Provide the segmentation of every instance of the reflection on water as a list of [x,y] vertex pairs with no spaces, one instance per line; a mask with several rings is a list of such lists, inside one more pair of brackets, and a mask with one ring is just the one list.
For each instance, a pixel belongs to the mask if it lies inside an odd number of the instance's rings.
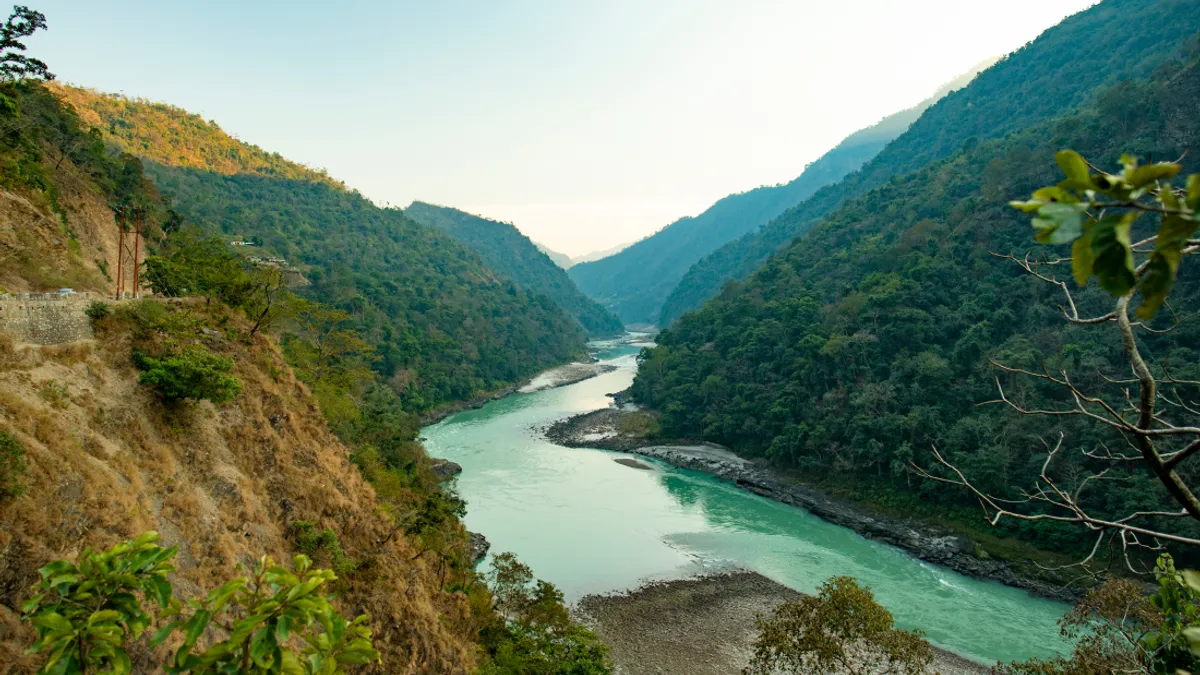
[[932,642],[986,662],[1044,656],[1063,650],[1055,623],[1065,607],[995,583],[977,581],[916,560],[896,549],[877,544],[795,508],[752,495],[706,475],[675,469],[649,459],[656,471],[631,470],[614,462],[615,453],[554,446],[536,430],[563,417],[608,406],[607,393],[625,389],[632,380],[638,345],[607,344],[599,356],[620,369],[570,386],[528,394],[515,394],[477,410],[461,413],[423,431],[431,455],[449,458],[465,467],[457,486],[468,503],[467,526],[488,536],[494,552],[514,551],[542,577],[556,583],[572,601],[585,594],[629,588],[643,580],[668,578],[731,566],[748,567],[805,593],[831,575],[849,574],[872,586],[878,600],[894,612],[899,625],[924,628]]

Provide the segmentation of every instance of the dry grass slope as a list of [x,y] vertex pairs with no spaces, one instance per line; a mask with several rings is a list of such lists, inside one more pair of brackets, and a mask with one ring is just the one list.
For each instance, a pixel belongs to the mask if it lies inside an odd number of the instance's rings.
[[[335,530],[347,555],[366,564],[341,583],[338,603],[344,612],[369,612],[383,660],[379,673],[462,673],[474,668],[473,625],[465,597],[441,591],[436,573],[401,536],[378,546],[392,528],[376,506],[374,492],[349,461],[347,450],[329,431],[313,397],[293,375],[275,346],[261,334],[249,343],[210,330],[195,336],[211,350],[232,358],[245,391],[235,402],[217,408],[205,402],[178,412],[166,408],[136,380],[128,330],[113,329],[96,341],[51,347],[15,346],[0,333],[0,430],[15,434],[27,449],[29,493],[0,507],[0,672],[32,672],[36,660],[21,653],[33,637],[16,612],[41,566],[52,559],[76,556],[84,546],[102,548],[146,530],[159,530],[166,542],[180,547],[173,583],[181,594],[189,597],[219,584],[266,553],[285,561],[295,552],[286,530],[297,519]],[[219,310],[175,300],[172,311],[195,311],[219,326]],[[156,656],[141,648],[134,670],[152,673]]]

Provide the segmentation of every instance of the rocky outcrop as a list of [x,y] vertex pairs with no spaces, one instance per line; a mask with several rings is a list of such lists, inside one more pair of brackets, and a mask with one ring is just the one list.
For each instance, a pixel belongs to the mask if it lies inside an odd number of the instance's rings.
[[473,565],[478,565],[486,556],[491,546],[489,541],[482,534],[474,532],[468,532],[468,544]]
[[628,437],[620,432],[618,422],[622,412],[611,408],[572,417],[552,425],[544,432],[550,441],[569,447],[584,447],[614,450],[655,458],[677,467],[704,472],[726,480],[749,492],[806,510],[825,520],[851,529],[865,537],[901,548],[919,559],[947,567],[967,576],[998,581],[1011,586],[1023,588],[1042,596],[1069,601],[1076,597],[1077,591],[1046,580],[1030,578],[1015,572],[1007,562],[976,553],[977,547],[967,538],[937,530],[923,523],[879,516],[856,506],[834,500],[815,489],[786,480],[763,462],[748,460],[719,445],[707,443],[684,445],[645,445],[645,440]]
[[452,461],[441,458],[430,458],[430,469],[440,481],[447,481],[463,472],[462,466]]

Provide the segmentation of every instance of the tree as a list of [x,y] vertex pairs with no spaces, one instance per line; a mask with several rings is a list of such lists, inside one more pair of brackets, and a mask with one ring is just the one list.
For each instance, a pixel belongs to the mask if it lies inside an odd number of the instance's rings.
[[779,605],[770,618],[758,618],[759,635],[754,644],[754,656],[746,672],[750,675],[769,675],[780,672],[797,673],[846,673],[850,675],[873,673],[921,674],[934,658],[932,648],[919,631],[906,631],[895,628],[892,614],[875,601],[869,587],[861,587],[852,577],[840,576],[831,578],[820,585],[817,595]]
[[553,584],[535,579],[531,569],[525,565],[512,553],[502,553],[493,557],[491,570],[487,576],[497,614],[497,621],[482,631],[481,638],[492,660],[481,672],[488,675],[609,675],[608,650],[591,631],[571,621],[561,593]]
[[48,71],[48,66],[42,61],[24,54],[27,48],[22,40],[32,35],[38,30],[47,28],[45,16],[41,13],[20,5],[14,6],[13,11],[0,31],[0,78],[5,80],[36,79],[53,80],[55,76]]
[[[1027,407],[1010,396],[997,376],[998,401],[1024,415],[1054,419],[1077,418],[1103,427],[1129,448],[1118,452],[1104,444],[1081,452],[1104,467],[1066,481],[1054,475],[1055,462],[1063,450],[1065,437],[1060,431],[1055,442],[1043,441],[1046,453],[1032,489],[1023,490],[1018,500],[1004,499],[981,489],[934,448],[935,459],[947,473],[938,476],[917,467],[928,478],[966,487],[983,505],[993,526],[1004,518],[1076,524],[1096,533],[1094,547],[1083,563],[1091,562],[1107,541],[1112,549],[1118,543],[1130,572],[1149,572],[1137,565],[1131,551],[1160,549],[1164,543],[1200,546],[1200,538],[1182,533],[1173,520],[1200,521],[1200,502],[1185,476],[1184,463],[1200,450],[1200,381],[1176,377],[1164,356],[1156,360],[1139,346],[1139,332],[1156,335],[1176,329],[1181,321],[1167,301],[1185,258],[1200,253],[1200,239],[1195,238],[1200,219],[1200,175],[1191,175],[1181,189],[1170,182],[1182,171],[1179,163],[1159,163],[1140,166],[1135,158],[1122,156],[1120,173],[1103,173],[1072,150],[1062,150],[1055,157],[1066,178],[1058,184],[1037,190],[1029,201],[1012,202],[1013,207],[1036,215],[1032,222],[1039,243],[1071,246],[1070,257],[1037,259],[1004,255],[1032,276],[1063,291],[1065,304],[1060,307],[1067,323],[1080,326],[1115,326],[1130,374],[1100,373],[1103,385],[1085,389],[1067,369],[1034,371],[993,362],[1001,371],[1061,390],[1067,404],[1056,407]],[[1088,488],[1134,470],[1145,470],[1157,480],[1174,509],[1147,505],[1113,516],[1098,515],[1085,499]],[[1060,279],[1054,271],[1068,265],[1077,285],[1085,286],[1093,277],[1112,299],[1110,311],[1090,316],[1082,312],[1069,283]],[[1150,323],[1164,306],[1175,319],[1172,325]],[[1134,225],[1148,221],[1156,228],[1135,234]],[[1135,296],[1141,296],[1135,319],[1129,316]]]
[[295,298],[288,290],[282,271],[276,267],[262,267],[251,273],[251,287],[243,307],[247,315],[254,322],[249,335],[253,335],[261,329],[271,327],[284,318],[295,313],[298,304]]
[[[337,576],[330,570],[314,569],[303,554],[293,557],[294,572],[277,565],[265,555],[253,576],[236,578],[187,605],[191,612],[185,615],[183,602],[174,597],[168,576],[175,568],[170,562],[178,549],[157,546],[158,533],[148,531],[133,540],[120,543],[101,553],[85,548],[76,564],[61,559],[43,567],[35,595],[23,605],[24,618],[34,626],[38,636],[30,651],[47,655],[39,673],[69,674],[108,673],[119,675],[131,672],[131,660],[125,647],[155,622],[142,604],[153,599],[163,617],[173,619],[154,634],[149,646],[159,646],[179,630],[185,635],[165,669],[169,673],[276,673],[334,675],[345,672],[342,666],[367,664],[378,660],[364,614],[348,621],[337,612],[320,590]],[[202,635],[211,644],[196,654]]]

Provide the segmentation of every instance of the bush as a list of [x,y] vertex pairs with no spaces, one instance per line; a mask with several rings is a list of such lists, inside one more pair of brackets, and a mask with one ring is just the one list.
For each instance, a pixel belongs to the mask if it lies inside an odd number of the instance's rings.
[[[315,569],[304,555],[295,556],[293,572],[264,556],[253,576],[236,578],[185,606],[174,596],[168,578],[176,548],[160,548],[153,531],[99,553],[86,548],[75,564],[61,559],[42,568],[34,596],[22,606],[24,618],[34,626],[38,637],[29,652],[47,654],[40,672],[68,674],[106,672],[118,675],[130,673],[133,667],[125,645],[140,636],[154,621],[142,604],[153,599],[163,618],[172,618],[149,642],[154,648],[179,630],[184,639],[164,669],[171,673],[283,673],[305,675],[346,673],[344,666],[368,664],[380,660],[362,614],[349,622],[330,605],[328,597],[321,594],[322,586],[337,578],[331,570]],[[203,635],[213,643],[202,651],[196,644]],[[299,650],[289,645],[289,635],[301,637]]]
[[112,314],[112,308],[108,303],[100,301],[92,301],[85,311],[85,315],[93,322],[106,318]]
[[18,439],[10,433],[0,431],[0,501],[16,498],[24,494],[28,487],[22,481],[26,468],[24,459],[25,449]]
[[233,360],[222,357],[202,347],[193,346],[185,349],[180,353],[157,359],[138,352],[134,352],[134,362],[143,371],[138,382],[155,389],[163,399],[169,402],[206,399],[218,404],[233,400],[242,390],[241,382],[229,373],[233,367]]

